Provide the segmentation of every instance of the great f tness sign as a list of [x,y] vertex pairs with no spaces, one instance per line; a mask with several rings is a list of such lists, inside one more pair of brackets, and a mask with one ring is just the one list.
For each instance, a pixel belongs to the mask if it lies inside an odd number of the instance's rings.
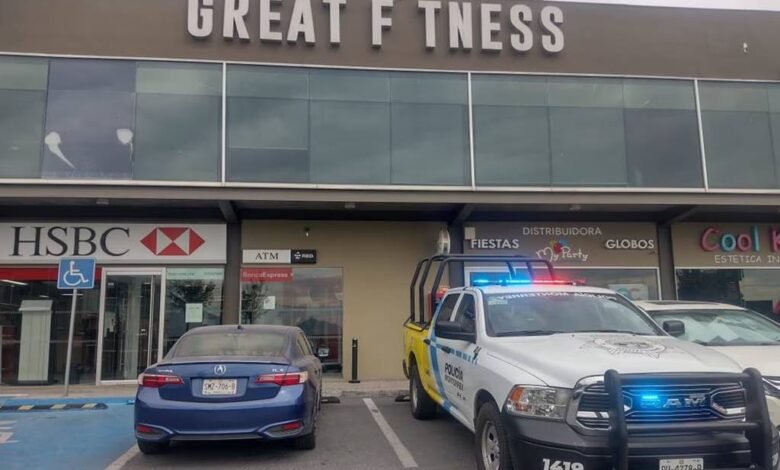
[[[203,39],[219,36],[228,41],[238,40],[246,42],[304,44],[311,46],[321,44],[340,45],[342,41],[342,28],[364,28],[364,25],[342,25],[342,15],[346,9],[363,9],[370,29],[370,47],[380,49],[393,32],[395,22],[417,22],[424,33],[424,46],[428,51],[443,47],[455,51],[476,51],[499,52],[506,49],[521,53],[538,48],[549,54],[559,54],[564,48],[564,13],[560,7],[535,1],[524,3],[513,1],[487,2],[426,0],[188,0],[187,28],[191,37]],[[398,17],[395,11],[396,3],[416,1],[416,14],[411,17]],[[327,27],[318,29],[315,16],[325,10]],[[283,7],[291,3],[292,9]]]

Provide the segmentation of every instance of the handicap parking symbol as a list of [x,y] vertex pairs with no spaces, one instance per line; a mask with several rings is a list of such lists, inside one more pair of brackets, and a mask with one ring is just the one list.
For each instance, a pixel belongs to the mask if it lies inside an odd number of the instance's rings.
[[95,280],[95,260],[90,258],[64,258],[59,261],[58,278],[58,289],[65,289],[69,290],[78,289],[90,289],[94,288]]

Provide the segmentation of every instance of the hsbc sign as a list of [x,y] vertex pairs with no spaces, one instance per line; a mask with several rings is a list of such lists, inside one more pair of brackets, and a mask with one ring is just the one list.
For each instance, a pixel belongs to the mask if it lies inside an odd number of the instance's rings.
[[226,229],[224,225],[214,224],[132,224],[110,223],[90,224],[68,223],[24,223],[0,223],[0,263],[51,263],[62,257],[82,256],[96,258],[99,263],[119,263],[132,264],[145,263],[168,264],[207,263],[224,263],[226,256]]

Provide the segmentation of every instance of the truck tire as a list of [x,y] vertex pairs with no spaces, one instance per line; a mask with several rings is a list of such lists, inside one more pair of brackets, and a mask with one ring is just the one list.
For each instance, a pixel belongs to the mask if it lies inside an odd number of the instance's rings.
[[410,398],[411,410],[414,417],[419,420],[427,420],[432,418],[436,415],[437,405],[430,397],[424,389],[421,382],[416,364],[412,363],[410,370]]
[[478,470],[512,470],[513,468],[506,431],[503,427],[497,406],[491,401],[482,405],[478,413],[475,425],[475,454]]

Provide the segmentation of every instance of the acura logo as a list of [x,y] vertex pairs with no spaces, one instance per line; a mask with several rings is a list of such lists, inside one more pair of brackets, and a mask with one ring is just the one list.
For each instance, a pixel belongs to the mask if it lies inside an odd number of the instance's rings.
[[227,370],[226,366],[222,364],[215,366],[214,371],[215,374],[221,376],[225,374]]

